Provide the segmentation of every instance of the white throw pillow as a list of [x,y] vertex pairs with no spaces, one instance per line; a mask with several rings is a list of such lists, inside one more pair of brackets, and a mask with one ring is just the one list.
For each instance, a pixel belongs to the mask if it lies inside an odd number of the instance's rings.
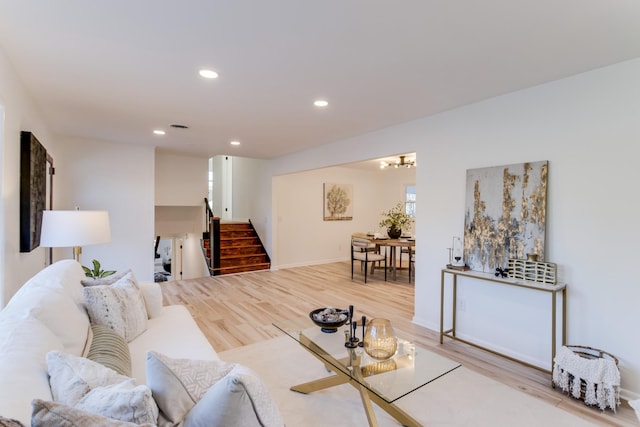
[[189,411],[182,427],[224,427],[228,426],[241,427],[284,427],[284,422],[266,386],[252,370],[242,365],[236,365],[230,373],[209,389],[198,403]]
[[150,282],[143,282],[138,284],[142,292],[149,320],[158,317],[162,314],[163,302],[163,296],[161,287],[158,283]]
[[31,427],[50,427],[54,426],[61,427],[85,427],[89,426],[112,427],[154,427],[156,423],[151,423],[139,424],[113,420],[104,416],[88,412],[59,403],[55,402],[44,401],[39,399],[34,399],[32,403],[32,409]]
[[132,378],[123,382],[95,388],[88,392],[74,407],[88,412],[100,414],[109,418],[138,424],[147,423],[156,423],[158,418],[158,408],[152,397],[151,390],[145,385],[137,385],[134,379]]
[[634,408],[636,415],[639,421],[640,421],[640,399],[638,399],[636,400],[630,401],[628,402],[631,407]]
[[180,425],[194,427],[223,427],[227,426],[242,427],[256,426],[269,427],[284,427],[284,422],[265,385],[255,373],[245,366],[219,361],[208,361],[184,359],[173,359],[155,352],[148,352],[146,363],[147,382],[160,411],[158,422],[159,427]]
[[142,294],[135,280],[133,273],[129,272],[119,280],[111,285],[104,285],[85,287],[83,291],[86,307],[92,323],[109,327],[121,335],[129,342],[146,330],[148,317]]
[[230,372],[234,365],[221,361],[211,361],[171,358],[156,352],[147,352],[146,367],[147,384],[151,389],[160,412],[159,426],[173,426],[179,424],[193,406],[197,403],[210,387]]
[[48,353],[46,358],[50,379],[50,385],[54,401],[70,406],[118,420],[137,423],[150,423],[155,424],[158,418],[158,409],[147,386],[137,386],[132,378],[118,374],[113,370],[91,360],[56,351]]

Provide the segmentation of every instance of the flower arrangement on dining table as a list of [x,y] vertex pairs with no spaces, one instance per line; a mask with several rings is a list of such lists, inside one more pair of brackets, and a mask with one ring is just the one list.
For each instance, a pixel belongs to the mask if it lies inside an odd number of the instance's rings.
[[378,226],[387,228],[387,232],[391,238],[397,238],[401,236],[403,228],[405,230],[414,223],[414,218],[406,213],[402,202],[398,202],[398,204],[389,210],[382,212],[383,217]]

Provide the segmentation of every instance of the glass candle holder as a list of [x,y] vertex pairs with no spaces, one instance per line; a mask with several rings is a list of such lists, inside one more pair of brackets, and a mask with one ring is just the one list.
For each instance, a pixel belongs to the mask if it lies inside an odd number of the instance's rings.
[[394,330],[389,320],[376,318],[371,320],[365,330],[364,339],[364,349],[367,354],[373,358],[379,360],[385,360],[390,358],[396,353],[397,347],[397,338]]

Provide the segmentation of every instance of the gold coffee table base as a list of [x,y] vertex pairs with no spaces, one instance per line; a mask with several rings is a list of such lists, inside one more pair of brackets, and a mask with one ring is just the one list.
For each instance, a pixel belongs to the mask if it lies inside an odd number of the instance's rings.
[[325,364],[328,370],[332,371],[336,375],[296,385],[290,388],[290,390],[304,394],[312,393],[313,392],[348,383],[359,391],[367,419],[370,427],[379,427],[374,411],[372,403],[373,402],[404,426],[411,427],[423,427],[420,423],[412,417],[392,403],[385,401],[359,383],[362,378],[362,374],[359,366],[360,358],[356,356],[354,350],[349,350],[351,360],[349,364],[353,370],[352,374],[354,378],[342,371],[343,367],[342,363],[336,363],[337,366],[326,362],[324,358],[315,353],[312,349],[314,345],[312,342],[308,342],[301,346],[315,357]]

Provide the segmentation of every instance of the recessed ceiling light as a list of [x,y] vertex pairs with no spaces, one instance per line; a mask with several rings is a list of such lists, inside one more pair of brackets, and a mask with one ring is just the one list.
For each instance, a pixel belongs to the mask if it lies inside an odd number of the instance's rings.
[[203,69],[199,71],[200,76],[205,77],[203,78],[214,79],[219,77],[218,73],[212,70],[204,69]]
[[240,142],[235,140],[233,141],[231,141],[230,144],[236,146],[240,145]]
[[316,100],[315,102],[314,100],[314,105],[318,107],[324,107],[328,106],[328,101],[324,100]]
[[165,131],[161,130],[155,130],[152,132],[156,135],[165,135],[166,133]]

